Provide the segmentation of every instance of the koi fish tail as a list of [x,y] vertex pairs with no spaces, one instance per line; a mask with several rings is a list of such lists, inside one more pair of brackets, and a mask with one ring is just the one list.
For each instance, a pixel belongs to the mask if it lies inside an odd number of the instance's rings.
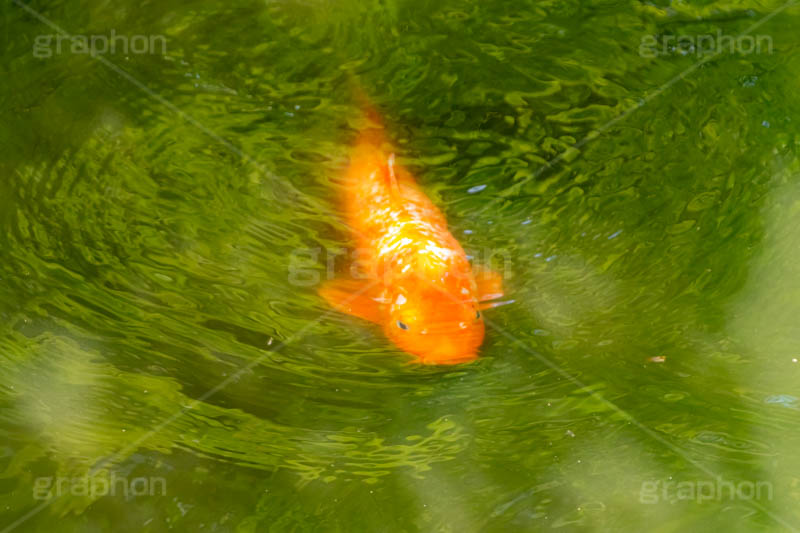
[[375,192],[374,185],[376,180],[384,187],[389,190],[393,198],[399,198],[400,193],[394,155],[386,137],[385,130],[380,114],[357,82],[352,82],[354,98],[362,112],[363,119],[363,126],[359,132],[351,154],[349,166],[345,175],[345,183],[354,192],[353,203],[363,202]]
[[366,144],[378,147],[382,145],[386,139],[384,131],[384,125],[381,116],[363,89],[357,82],[353,82],[353,92],[354,98],[361,110],[365,123],[360,132],[356,145],[362,145]]

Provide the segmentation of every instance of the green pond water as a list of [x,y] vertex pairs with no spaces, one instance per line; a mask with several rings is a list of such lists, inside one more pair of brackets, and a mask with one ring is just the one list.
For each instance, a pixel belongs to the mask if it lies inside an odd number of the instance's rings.
[[[0,12],[0,532],[167,531],[515,532],[520,531],[800,531],[800,70],[800,7],[778,1],[425,1],[421,0],[259,1],[5,0]],[[361,119],[356,86],[369,96],[384,117],[398,152],[474,259],[504,273],[508,304],[486,311],[487,334],[477,363],[452,367],[413,366],[375,327],[330,311],[315,293],[318,282],[346,268],[350,236],[338,210],[339,176]],[[111,36],[156,38],[149,53],[73,49],[68,36]],[[701,53],[689,37],[757,35],[760,48]]]

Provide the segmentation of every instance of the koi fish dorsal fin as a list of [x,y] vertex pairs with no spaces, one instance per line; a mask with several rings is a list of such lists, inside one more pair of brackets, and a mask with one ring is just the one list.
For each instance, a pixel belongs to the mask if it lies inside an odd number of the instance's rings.
[[385,172],[387,185],[394,199],[401,199],[401,194],[395,171],[395,154],[391,153],[388,158]]

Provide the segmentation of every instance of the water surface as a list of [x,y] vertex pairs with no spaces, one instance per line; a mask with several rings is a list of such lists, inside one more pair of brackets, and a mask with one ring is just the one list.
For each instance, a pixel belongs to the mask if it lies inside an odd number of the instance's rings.
[[[791,531],[800,529],[800,389],[800,165],[798,159],[799,8],[776,2],[488,2],[403,0],[327,2],[99,2],[54,0],[3,4],[0,103],[0,531],[541,531]],[[447,216],[454,234],[478,261],[504,271],[510,304],[486,312],[489,327],[479,362],[454,368],[415,367],[371,326],[331,312],[316,295],[315,282],[346,266],[348,234],[337,210],[337,178],[361,119],[353,83],[373,98],[398,146],[398,157]],[[639,52],[644,36],[746,33],[770,36],[773,53],[722,53],[712,57],[674,48],[653,58]],[[107,35],[165,36],[165,53],[33,54],[38,35]],[[681,481],[695,488],[725,482],[769,488],[757,497],[690,498],[676,490]],[[154,494],[83,494],[71,480],[120,481],[119,491],[141,477]]]

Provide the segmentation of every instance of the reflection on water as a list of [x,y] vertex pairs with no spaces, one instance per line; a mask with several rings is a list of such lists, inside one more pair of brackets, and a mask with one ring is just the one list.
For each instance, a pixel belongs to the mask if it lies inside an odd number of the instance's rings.
[[[550,528],[611,530],[800,529],[796,475],[798,338],[798,175],[795,84],[799,68],[794,32],[798,8],[786,9],[759,28],[773,37],[774,55],[716,57],[619,122],[607,123],[693,65],[694,56],[642,57],[636,52],[642,34],[742,32],[780,4],[628,4],[412,2],[319,2],[118,4],[113,10],[66,1],[31,6],[74,33],[150,33],[168,36],[166,56],[106,57],[165,100],[161,102],[85,53],[33,58],[30,42],[47,27],[12,3],[3,10],[10,30],[0,54],[10,74],[0,89],[4,119],[0,131],[0,408],[0,530],[25,518],[18,530],[140,530],[306,531],[324,524],[341,531],[532,531]],[[337,210],[337,178],[361,115],[352,93],[355,79],[375,101],[399,146],[399,158],[443,210],[462,245],[505,272],[510,304],[495,308],[480,361],[456,369],[412,366],[374,328],[328,310],[309,285],[293,283],[289,270],[292,255],[307,249],[344,254],[347,234]],[[36,479],[81,479],[164,478],[167,496],[130,497],[67,493],[36,512]],[[771,484],[771,498],[678,498],[678,484],[699,491],[708,480]],[[644,492],[646,487],[668,487],[668,498]],[[323,277],[329,267],[321,258],[312,268]]]

